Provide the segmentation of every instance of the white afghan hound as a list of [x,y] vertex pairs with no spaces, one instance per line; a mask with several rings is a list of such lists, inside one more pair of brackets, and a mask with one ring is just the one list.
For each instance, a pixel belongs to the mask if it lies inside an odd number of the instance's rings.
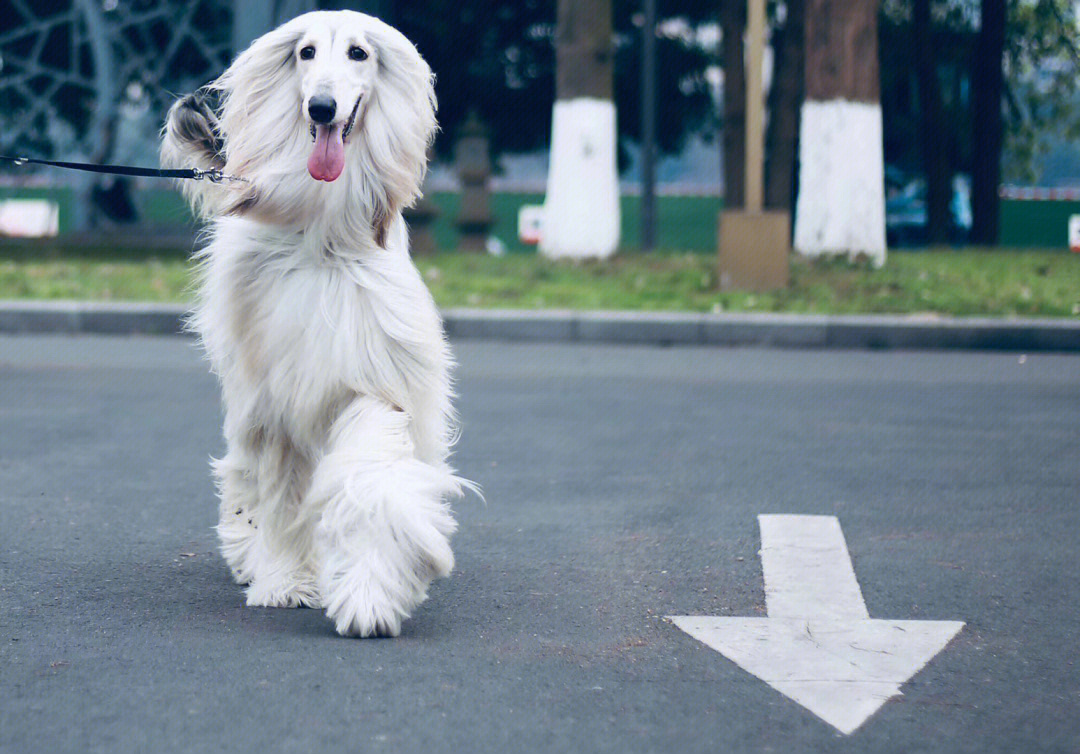
[[218,532],[224,557],[252,606],[323,607],[342,635],[395,635],[435,578],[448,575],[454,563],[448,540],[456,525],[446,500],[471,485],[454,475],[447,462],[455,431],[450,374],[452,360],[435,304],[409,257],[407,230],[400,211],[418,197],[436,124],[432,71],[403,34],[373,17],[350,11],[305,13],[255,41],[214,83],[174,103],[163,130],[162,164],[169,167],[212,169],[243,177],[244,183],[185,182],[184,192],[195,209],[210,222],[210,243],[201,252],[201,288],[190,326],[199,335],[223,389],[227,454],[213,464],[221,500]]

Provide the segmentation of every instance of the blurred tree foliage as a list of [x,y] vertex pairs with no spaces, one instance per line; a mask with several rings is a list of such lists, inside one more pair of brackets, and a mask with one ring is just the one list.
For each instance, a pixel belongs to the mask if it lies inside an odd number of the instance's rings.
[[[391,21],[415,42],[436,73],[440,123],[444,134],[437,142],[438,152],[445,154],[452,150],[453,138],[469,111],[475,109],[489,128],[494,152],[524,151],[546,147],[550,136],[551,112],[554,101],[554,57],[555,0],[522,0],[512,3],[493,3],[488,0],[429,0],[424,3],[394,3]],[[661,4],[661,22],[657,45],[658,141],[662,151],[677,151],[686,135],[708,122],[714,113],[705,78],[705,69],[715,58],[697,37],[698,24],[715,16],[716,8],[698,0],[667,0]],[[614,0],[616,43],[615,79],[620,135],[636,140],[640,133],[641,15],[638,0]]]
[[1028,182],[1037,180],[1036,167],[1040,158],[1045,156],[1053,141],[1080,141],[1080,25],[1074,0],[1012,0],[1009,5],[1005,60],[1007,88],[1006,95],[1006,159],[1003,167],[1005,180]]
[[[1002,107],[1005,130],[1004,180],[1035,181],[1038,158],[1044,155],[1051,139],[1080,140],[1080,26],[1073,0],[1009,0],[1004,57],[1005,89]],[[979,0],[936,0],[931,3],[931,41],[942,109],[936,154],[950,164],[950,172],[970,172],[974,160],[971,106],[973,77],[976,66],[994,65],[994,61],[977,60],[975,47],[979,24]],[[909,171],[919,171],[923,160],[920,139],[921,112],[915,62],[913,0],[885,0],[879,25],[886,161]]]
[[[886,162],[906,170],[917,171],[922,164],[920,133],[921,114],[915,57],[917,53],[912,0],[885,0],[879,22],[879,53],[881,57],[882,103],[885,128],[884,141]],[[968,169],[971,160],[970,77],[975,38],[978,3],[942,2],[932,3],[930,34],[942,112],[939,154],[950,160],[955,170]]]
[[[45,155],[114,159],[152,159],[157,126],[172,95],[216,76],[228,59],[232,18],[255,0],[127,0],[118,3],[81,0],[0,0],[0,118],[5,148]],[[414,40],[437,73],[443,135],[436,147],[445,155],[468,112],[475,108],[490,129],[494,152],[542,149],[549,140],[554,89],[555,0],[275,0],[275,7],[351,7],[384,16]],[[883,0],[879,26],[886,161],[915,174],[924,170],[927,144],[936,145],[930,158],[947,162],[945,173],[970,172],[975,161],[987,158],[973,150],[972,92],[975,67],[996,62],[975,59],[981,0],[929,0],[929,40],[940,109],[928,140],[920,94],[912,0]],[[1074,0],[1007,0],[1008,17],[1003,62],[1006,78],[1002,107],[1005,141],[1004,180],[1035,180],[1037,166],[1054,143],[1080,139],[1080,27]],[[676,151],[691,132],[714,134],[721,121],[705,76],[709,67],[722,65],[716,28],[722,12],[746,0],[659,0],[658,139],[663,152]],[[614,0],[616,102],[623,141],[635,141],[640,134],[641,0]],[[98,8],[110,43],[95,48],[83,17],[87,8]],[[793,0],[769,0],[775,30],[784,28]],[[801,71],[789,65],[777,75],[801,77]],[[137,128],[127,114],[140,112]]]

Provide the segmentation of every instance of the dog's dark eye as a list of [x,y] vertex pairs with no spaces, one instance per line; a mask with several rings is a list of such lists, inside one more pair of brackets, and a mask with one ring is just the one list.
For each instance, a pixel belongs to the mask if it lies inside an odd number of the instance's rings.
[[362,61],[368,59],[368,53],[362,48],[358,46],[351,46],[348,52],[348,55],[351,60],[358,61]]
[[300,50],[299,54],[301,59],[305,60],[309,60],[315,58],[315,48],[312,46],[306,46]]

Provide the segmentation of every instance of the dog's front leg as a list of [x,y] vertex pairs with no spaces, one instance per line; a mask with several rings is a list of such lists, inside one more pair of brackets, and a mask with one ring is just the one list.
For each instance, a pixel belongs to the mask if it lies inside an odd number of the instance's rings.
[[246,585],[252,581],[254,573],[257,527],[254,521],[254,514],[258,504],[258,492],[253,470],[254,464],[240,450],[233,448],[222,458],[213,461],[213,471],[217,484],[220,501],[219,522],[216,528],[221,552],[237,584]]
[[450,472],[416,459],[408,430],[409,416],[379,398],[363,396],[356,398],[336,420],[331,431],[328,451],[317,467],[305,507],[319,512],[319,521],[315,529],[315,544],[319,565],[319,588],[327,613],[342,636],[398,635],[402,622],[425,597],[431,580],[449,574],[454,562],[448,539],[456,526],[445,498],[461,494],[461,483]]
[[223,554],[238,583],[247,584],[247,604],[251,606],[290,607],[320,605],[311,558],[311,525],[300,516],[300,502],[310,478],[310,461],[285,439],[269,440],[259,431],[254,436],[234,440],[227,455],[214,465],[221,496],[220,520],[217,529]]

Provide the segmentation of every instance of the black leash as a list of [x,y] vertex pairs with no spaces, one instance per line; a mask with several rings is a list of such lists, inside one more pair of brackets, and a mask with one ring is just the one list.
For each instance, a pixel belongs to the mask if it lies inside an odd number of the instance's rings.
[[131,166],[109,165],[45,160],[26,157],[15,157],[0,155],[0,161],[6,161],[18,166],[32,164],[104,174],[111,174],[138,177],[152,177],[200,180],[206,179],[215,184],[223,181],[238,182],[246,182],[245,178],[223,174],[220,169],[201,170],[197,168],[185,169],[161,169]]

